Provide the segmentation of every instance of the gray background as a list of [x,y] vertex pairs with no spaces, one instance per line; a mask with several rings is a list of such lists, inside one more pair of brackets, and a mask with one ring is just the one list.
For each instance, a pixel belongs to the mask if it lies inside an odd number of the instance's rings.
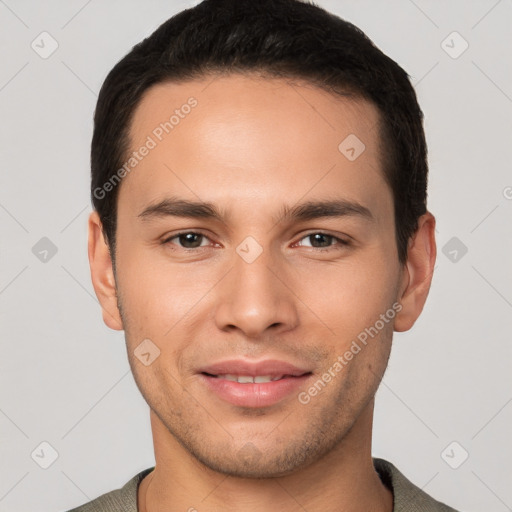
[[[1,110],[0,261],[1,374],[0,397],[0,511],[62,511],[122,485],[137,472],[154,464],[147,405],[141,398],[129,370],[122,332],[110,331],[103,323],[90,280],[86,248],[86,222],[89,210],[89,152],[93,112],[99,88],[110,68],[133,46],[174,13],[197,2],[66,0],[46,2],[0,0],[0,106]],[[512,421],[511,350],[510,337],[512,305],[512,176],[510,162],[512,111],[512,0],[449,1],[403,0],[385,1],[323,1],[318,3],[359,26],[410,74],[425,114],[430,156],[429,209],[437,216],[438,259],[429,300],[413,331],[396,335],[390,365],[377,396],[373,454],[388,459],[426,492],[465,511],[512,511],[510,426]],[[51,40],[42,33],[46,31],[58,42],[58,49],[45,60],[30,46],[34,40],[39,52],[51,50]],[[54,460],[45,440],[59,455],[47,469],[40,467]],[[48,243],[46,236],[58,250],[53,256]]]

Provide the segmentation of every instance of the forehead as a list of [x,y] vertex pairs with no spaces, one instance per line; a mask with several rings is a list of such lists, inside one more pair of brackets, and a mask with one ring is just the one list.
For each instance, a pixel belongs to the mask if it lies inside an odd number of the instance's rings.
[[206,197],[211,201],[223,200],[228,192],[242,199],[266,195],[268,200],[279,201],[284,190],[288,192],[291,201],[311,192],[330,192],[342,187],[348,196],[365,196],[368,201],[376,200],[377,196],[389,193],[382,175],[378,125],[380,115],[373,104],[354,96],[336,96],[310,84],[243,75],[230,75],[204,78],[180,83],[167,82],[155,85],[146,91],[134,112],[130,129],[130,151],[135,151],[151,142],[151,149],[124,178],[120,193],[142,205],[169,192],[194,199]]
[[[335,95],[307,82],[281,78],[264,78],[254,74],[233,74],[217,76],[206,76],[200,79],[183,82],[166,82],[157,84],[146,90],[135,110],[130,127],[130,135],[133,142],[154,131],[160,123],[171,120],[173,114],[177,114],[171,123],[175,129],[188,114],[187,102],[193,97],[199,108],[194,107],[188,123],[200,128],[195,122],[199,117],[202,122],[208,116],[212,124],[219,124],[227,122],[236,129],[235,119],[255,126],[272,120],[276,131],[284,127],[293,135],[297,132],[307,132],[312,139],[323,139],[326,132],[331,131],[335,142],[347,129],[366,137],[377,128],[379,114],[377,109],[373,104],[354,94],[348,92],[342,95]],[[297,130],[290,130],[292,124],[296,126]]]

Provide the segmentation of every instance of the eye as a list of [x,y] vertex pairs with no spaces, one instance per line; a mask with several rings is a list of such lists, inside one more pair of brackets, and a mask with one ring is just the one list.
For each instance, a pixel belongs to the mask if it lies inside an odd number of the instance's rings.
[[161,244],[170,244],[173,240],[177,239],[179,243],[179,247],[186,249],[194,249],[198,248],[203,247],[208,244],[203,245],[202,242],[209,240],[206,236],[201,233],[195,232],[181,232],[170,237],[164,240]]
[[[349,245],[349,242],[330,234],[321,232],[314,232],[316,233],[311,233],[302,238],[298,243],[298,245],[309,247],[322,251],[323,250],[329,250],[332,248],[336,249],[340,249],[345,246]],[[310,241],[309,245],[302,243],[301,244],[302,240],[309,240]]]
[[[318,251],[328,251],[332,249],[341,249],[351,243],[333,235],[322,232],[314,232],[305,236],[294,245],[309,247]],[[175,234],[165,239],[162,243],[164,245],[177,245],[179,248],[192,250],[208,246],[211,241],[207,236],[199,232],[188,231]],[[304,239],[310,243],[303,243]]]

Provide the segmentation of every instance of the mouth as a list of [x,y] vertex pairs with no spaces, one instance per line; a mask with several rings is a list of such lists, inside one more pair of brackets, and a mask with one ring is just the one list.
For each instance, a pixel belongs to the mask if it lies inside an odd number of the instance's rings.
[[227,380],[233,382],[237,382],[241,384],[259,384],[273,382],[281,380],[287,378],[296,378],[311,374],[311,372],[307,372],[302,375],[289,375],[285,374],[275,375],[247,375],[225,374],[214,375],[206,372],[202,372],[203,375],[209,377]]
[[265,361],[256,363],[240,360],[219,363],[200,370],[198,374],[208,393],[212,393],[222,400],[236,406],[255,408],[268,407],[276,404],[291,395],[299,392],[306,382],[314,374],[310,370],[280,361]]

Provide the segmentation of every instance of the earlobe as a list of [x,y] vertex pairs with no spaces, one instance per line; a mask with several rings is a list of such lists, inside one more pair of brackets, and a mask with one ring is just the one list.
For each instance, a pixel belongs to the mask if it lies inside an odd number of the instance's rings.
[[116,286],[109,247],[104,238],[102,230],[102,224],[97,212],[93,211],[89,216],[88,227],[88,254],[91,274],[91,278],[96,295],[102,308],[103,319],[106,325],[114,330],[123,330],[123,326],[121,316],[118,308]]
[[407,262],[404,266],[398,299],[403,308],[395,318],[394,330],[398,332],[407,331],[412,327],[422,311],[430,289],[436,258],[435,225],[435,217],[428,211],[419,218],[417,231],[409,241]]

